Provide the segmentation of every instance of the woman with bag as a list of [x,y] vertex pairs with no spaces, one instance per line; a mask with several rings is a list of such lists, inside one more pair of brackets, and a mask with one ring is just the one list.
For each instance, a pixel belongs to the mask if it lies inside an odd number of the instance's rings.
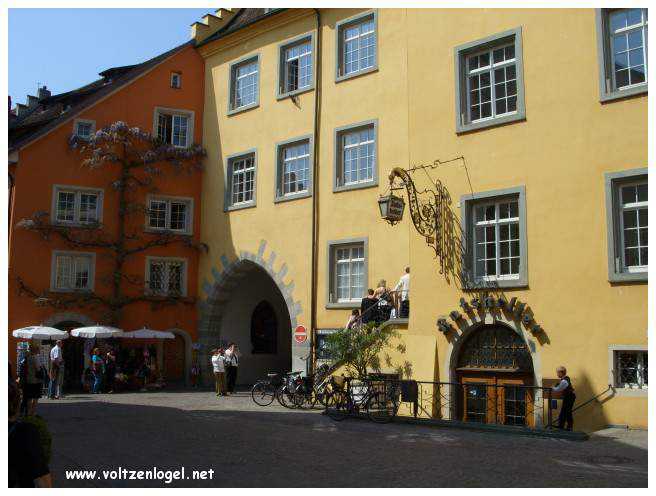
[[18,381],[21,387],[23,394],[23,403],[22,407],[26,416],[30,416],[34,415],[38,401],[41,396],[43,383],[47,378],[47,373],[40,360],[40,347],[38,343],[32,342],[24,358],[19,364]]

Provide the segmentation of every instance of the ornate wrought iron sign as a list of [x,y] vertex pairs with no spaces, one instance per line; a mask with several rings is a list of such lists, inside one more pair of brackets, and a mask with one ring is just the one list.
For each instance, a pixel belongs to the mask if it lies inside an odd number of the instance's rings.
[[[389,176],[390,186],[390,195],[381,196],[378,200],[382,218],[393,225],[402,220],[405,203],[402,197],[394,195],[394,191],[405,189],[408,196],[408,205],[411,217],[416,230],[424,237],[426,242],[435,252],[436,257],[440,259],[440,273],[443,273],[446,253],[446,242],[444,234],[451,199],[447,190],[439,180],[431,180],[433,189],[426,189],[422,191],[418,191],[408,171],[402,168],[398,167],[392,170]],[[425,193],[429,195],[426,201],[420,201],[419,195]],[[400,179],[400,184],[395,184],[396,178]]]

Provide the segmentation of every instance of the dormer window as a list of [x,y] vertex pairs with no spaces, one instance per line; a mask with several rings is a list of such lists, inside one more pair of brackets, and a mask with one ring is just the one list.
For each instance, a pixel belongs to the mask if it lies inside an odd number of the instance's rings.
[[182,88],[181,87],[181,74],[177,72],[173,72],[172,71],[170,80],[171,88],[178,89]]

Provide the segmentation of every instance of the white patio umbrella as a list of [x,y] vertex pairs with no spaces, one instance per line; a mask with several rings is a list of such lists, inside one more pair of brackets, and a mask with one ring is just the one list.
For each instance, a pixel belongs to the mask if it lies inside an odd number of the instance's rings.
[[125,333],[120,329],[112,327],[96,325],[97,326],[92,326],[77,328],[70,331],[70,334],[75,337],[88,338],[97,338],[101,339],[106,338],[119,337]]
[[67,332],[55,328],[44,326],[29,326],[12,331],[12,335],[17,338],[24,339],[51,340],[67,339],[69,336]]
[[133,331],[125,332],[119,337],[123,338],[146,339],[174,339],[175,335],[171,332],[167,331],[161,331],[153,330],[146,327]]

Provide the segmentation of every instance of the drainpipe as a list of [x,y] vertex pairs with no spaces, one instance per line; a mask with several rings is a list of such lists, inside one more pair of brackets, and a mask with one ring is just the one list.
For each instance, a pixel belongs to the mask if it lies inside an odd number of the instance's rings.
[[[310,350],[314,348],[315,335],[317,324],[317,273],[318,251],[318,224],[319,174],[319,156],[320,116],[321,76],[321,72],[322,62],[321,58],[322,50],[321,15],[319,9],[314,9],[316,16],[316,29],[315,68],[314,122],[313,137],[313,182],[312,209],[312,241],[311,280],[311,307]],[[314,356],[308,359],[310,372],[314,369]]]

